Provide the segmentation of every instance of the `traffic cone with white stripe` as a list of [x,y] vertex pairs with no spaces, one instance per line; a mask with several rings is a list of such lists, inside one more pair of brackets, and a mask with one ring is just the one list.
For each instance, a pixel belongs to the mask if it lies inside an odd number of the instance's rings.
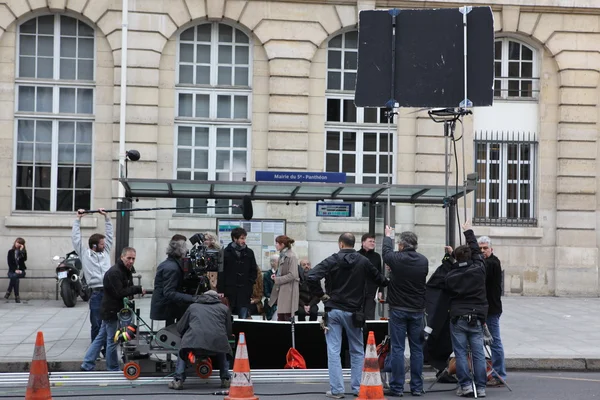
[[25,396],[25,400],[52,400],[45,349],[43,333],[38,330],[37,334],[34,351],[32,362],[30,366],[30,370],[28,383]]
[[368,340],[366,348],[364,366],[362,376],[361,384],[358,396],[358,400],[385,400],[382,382],[380,372],[376,347],[374,332],[370,331],[368,336]]
[[224,400],[258,400],[259,398],[254,395],[248,356],[244,332],[240,332],[233,369],[233,376],[230,385],[229,395],[224,397]]

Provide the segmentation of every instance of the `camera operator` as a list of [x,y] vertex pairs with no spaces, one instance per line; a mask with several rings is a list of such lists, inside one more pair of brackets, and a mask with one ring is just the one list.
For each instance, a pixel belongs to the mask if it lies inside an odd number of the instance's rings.
[[[485,397],[486,377],[486,366],[484,350],[484,341],[483,326],[487,317],[488,307],[486,292],[486,272],[484,260],[469,220],[462,225],[467,244],[456,248],[453,256],[456,261],[447,275],[445,281],[445,286],[450,298],[450,328],[453,347],[456,359],[456,373],[459,383],[456,395],[463,397],[473,397],[472,381],[469,372],[469,366],[467,355],[469,346],[472,354],[472,361],[477,397]],[[451,253],[453,249],[447,245],[446,252]]]
[[383,240],[383,259],[390,269],[390,282],[387,299],[390,309],[389,327],[391,338],[391,355],[392,377],[390,381],[390,396],[401,396],[404,390],[405,378],[404,360],[405,340],[407,335],[410,348],[410,368],[411,372],[410,389],[413,396],[421,396],[423,392],[423,380],[422,376],[423,364],[423,349],[421,339],[425,306],[426,282],[428,271],[428,259],[423,255],[417,252],[418,240],[417,235],[412,232],[402,232],[399,237],[398,252],[393,251],[392,229],[386,225],[385,232],[386,236]]
[[169,389],[182,390],[185,379],[186,358],[194,362],[195,355],[204,356],[216,355],[216,359],[220,367],[221,389],[230,387],[229,363],[227,357],[232,357],[232,351],[228,340],[232,333],[232,320],[229,308],[223,304],[216,291],[210,290],[197,297],[197,301],[191,304],[177,324],[177,330],[182,336],[179,355],[182,362],[177,364],[174,380],[168,384]]
[[[331,390],[326,393],[326,397],[337,398],[344,398],[344,384],[340,354],[342,342],[342,329],[346,332],[350,352],[351,368],[351,385],[353,393],[357,396],[359,391],[364,357],[364,341],[362,328],[365,322],[364,310],[366,282],[370,280],[381,286],[387,286],[388,281],[375,266],[370,263],[368,259],[360,254],[354,249],[355,239],[353,233],[344,233],[338,239],[339,252],[327,258],[310,270],[307,278],[312,294],[324,301],[326,315],[323,316],[328,355],[328,367]],[[320,285],[322,278],[326,278],[326,295]]]
[[225,248],[223,256],[223,271],[219,276],[217,282],[219,295],[226,297],[232,312],[237,312],[238,318],[245,319],[248,315],[248,309],[250,305],[254,284],[257,278],[257,265],[254,253],[251,249],[246,246],[246,241],[247,233],[242,227],[237,227],[232,230],[231,234],[232,242]]
[[166,251],[167,257],[157,268],[154,285],[154,291],[152,296],[151,305],[150,318],[154,320],[166,320],[166,326],[171,325],[183,315],[189,305],[194,302],[195,298],[189,294],[183,293],[184,270],[183,269],[183,257],[187,254],[186,237],[182,235],[176,234],[171,239]]

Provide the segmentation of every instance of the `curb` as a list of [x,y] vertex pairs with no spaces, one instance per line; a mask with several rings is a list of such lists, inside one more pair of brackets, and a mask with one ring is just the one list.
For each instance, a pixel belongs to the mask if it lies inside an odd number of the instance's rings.
[[[600,371],[600,359],[594,358],[510,358],[505,360],[507,369],[518,371],[582,371]],[[49,372],[67,372],[80,371],[81,360],[77,361],[52,361],[48,362],[48,366]],[[8,373],[29,372],[30,362],[22,361],[16,361],[14,362],[0,362],[0,373]],[[105,361],[97,361],[97,370],[101,371],[105,369]],[[433,371],[428,365],[425,370]]]

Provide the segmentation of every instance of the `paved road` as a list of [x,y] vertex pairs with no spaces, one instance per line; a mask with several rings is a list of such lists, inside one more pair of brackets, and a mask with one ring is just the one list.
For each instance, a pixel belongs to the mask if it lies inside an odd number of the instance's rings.
[[[487,398],[496,399],[525,400],[534,399],[555,400],[578,399],[600,399],[600,373],[575,373],[559,372],[549,373],[521,372],[510,374],[511,393],[505,388],[488,389]],[[123,389],[90,387],[64,388],[57,387],[53,388],[52,393],[54,399],[73,398],[102,398],[108,400],[132,400],[141,398],[155,400],[170,399],[188,399],[192,398],[201,400],[218,399],[224,397],[211,394],[219,389],[213,384],[199,384],[187,386],[183,392],[176,392],[163,387],[156,386],[128,387]],[[263,399],[277,399],[294,400],[309,399],[313,400],[325,399],[324,392],[329,388],[326,383],[307,384],[299,383],[271,384],[259,383],[254,385],[256,394]],[[455,399],[454,385],[437,384],[424,398],[429,399]],[[0,388],[0,399],[23,399],[24,389]]]
[[[502,335],[508,367],[525,369],[540,368],[581,370],[586,369],[600,370],[600,347],[594,339],[600,329],[600,298],[512,297],[503,297]],[[47,359],[53,371],[68,371],[78,367],[90,342],[88,304],[79,301],[76,307],[68,309],[60,301],[48,300],[24,300],[22,304],[0,301],[0,333],[3,339],[0,345],[0,371],[22,371],[31,359],[37,331],[43,331],[46,344]],[[137,300],[144,319],[148,320],[150,297]]]

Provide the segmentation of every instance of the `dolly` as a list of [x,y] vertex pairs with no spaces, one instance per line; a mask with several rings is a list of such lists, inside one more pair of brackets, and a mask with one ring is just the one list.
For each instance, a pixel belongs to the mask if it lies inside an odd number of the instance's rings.
[[[123,298],[123,308],[118,314],[119,326],[114,339],[120,343],[122,349],[123,373],[128,380],[136,380],[143,371],[152,375],[165,373],[170,375],[175,372],[176,362],[171,359],[174,354],[178,358],[181,339],[175,323],[157,331],[153,327],[153,322],[149,325],[140,316],[139,309],[135,310],[135,302],[127,298]],[[192,358],[195,372],[202,379],[207,379],[211,376],[213,369],[213,363],[210,357],[204,354],[198,354]],[[235,338],[230,338],[230,344],[235,352]],[[163,360],[159,355],[167,355]]]

